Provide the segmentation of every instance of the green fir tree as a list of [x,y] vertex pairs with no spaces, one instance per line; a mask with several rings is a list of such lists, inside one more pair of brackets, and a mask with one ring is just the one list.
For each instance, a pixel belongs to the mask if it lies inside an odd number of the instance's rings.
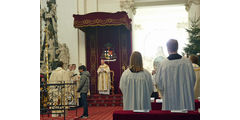
[[184,49],[185,54],[190,55],[197,55],[197,53],[200,53],[200,18],[196,19],[191,20],[191,24],[188,30],[187,28],[186,31],[188,32],[189,36],[189,42]]

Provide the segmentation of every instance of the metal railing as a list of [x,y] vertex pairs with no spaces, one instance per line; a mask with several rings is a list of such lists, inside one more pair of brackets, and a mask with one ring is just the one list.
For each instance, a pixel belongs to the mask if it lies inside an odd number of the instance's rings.
[[64,120],[65,120],[66,116],[66,110],[75,109],[76,111],[76,117],[77,115],[77,100],[78,102],[77,93],[77,84],[75,83],[65,83],[65,81],[61,82],[48,84],[43,85],[41,89],[40,88],[41,98],[41,109],[40,107],[41,114],[48,114],[49,117],[49,114],[63,114],[64,116]]

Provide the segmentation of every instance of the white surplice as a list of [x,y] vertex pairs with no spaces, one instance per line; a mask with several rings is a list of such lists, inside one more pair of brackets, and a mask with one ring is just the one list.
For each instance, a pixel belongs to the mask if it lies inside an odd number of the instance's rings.
[[65,80],[65,84],[66,83],[70,82],[70,76],[69,72],[60,67],[58,67],[58,68],[53,71],[52,71],[49,81],[49,83],[55,83],[64,82]]
[[123,96],[123,110],[151,110],[151,100],[150,102],[151,95],[153,91],[153,87],[151,74],[146,70],[136,73],[131,72],[130,69],[128,69],[123,72],[123,73],[120,80],[120,84],[119,88],[121,89]]
[[195,109],[194,98],[194,87],[196,79],[194,71],[192,64],[189,59],[185,58],[180,58],[182,59],[169,60],[167,59],[161,62],[157,71],[156,76],[157,87],[158,87],[162,95],[163,102],[162,105],[162,110],[181,110],[185,109],[189,110],[193,110]]
[[[64,83],[69,83],[70,81],[70,77],[69,72],[60,67],[59,67],[53,71],[52,72],[49,80],[49,84],[57,84],[62,83],[66,82]],[[57,95],[59,95],[59,91],[58,90],[59,86],[57,89],[56,86],[50,86],[49,93],[50,98],[54,98],[52,99],[54,103],[52,104],[57,105],[58,105],[59,101],[62,102],[58,97]],[[65,95],[69,94],[69,92],[72,92],[68,89],[62,88],[65,89]],[[52,111],[52,113],[59,113],[63,111],[61,111]],[[68,104],[66,99],[65,102],[66,106]],[[56,107],[54,106],[52,107],[50,107],[54,109]],[[60,96],[62,96],[63,98],[63,94],[60,94]],[[52,116],[56,117],[56,114],[55,114]],[[63,89],[62,91],[64,91]],[[67,106],[66,108],[68,108]]]

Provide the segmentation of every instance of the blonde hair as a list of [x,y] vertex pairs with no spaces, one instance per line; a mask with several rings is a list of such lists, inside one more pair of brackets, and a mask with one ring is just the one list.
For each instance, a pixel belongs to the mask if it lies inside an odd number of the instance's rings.
[[140,52],[136,51],[132,53],[130,59],[130,67],[129,67],[132,72],[138,72],[143,71],[143,67],[142,56]]

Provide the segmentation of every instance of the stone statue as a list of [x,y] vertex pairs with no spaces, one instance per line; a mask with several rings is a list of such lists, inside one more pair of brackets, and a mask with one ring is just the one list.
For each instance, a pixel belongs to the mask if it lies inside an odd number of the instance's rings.
[[45,74],[46,70],[46,66],[44,62],[40,67],[40,73]]
[[[57,31],[57,22],[56,9],[56,4],[52,4],[51,6],[51,10],[49,14],[51,15],[51,17],[53,25],[54,31],[58,32]],[[56,35],[55,34],[55,36],[56,36]]]
[[[56,8],[56,4],[54,4],[50,2],[49,4],[48,2],[49,9],[49,13],[48,11],[45,15],[46,20],[45,18],[47,24],[46,27],[47,25],[49,32],[50,30],[49,37],[55,40],[57,40],[57,23]],[[48,23],[49,21],[49,25]]]
[[[50,65],[49,68],[49,72],[51,72],[51,69],[54,69],[56,59],[58,59],[58,61],[62,61],[64,64],[64,68],[67,68],[68,63],[69,65],[70,55],[69,50],[66,44],[61,44],[58,42],[57,29],[58,25],[57,24],[57,19],[56,8],[57,10],[56,0],[48,0],[47,2],[46,0],[47,6],[48,7],[41,8],[41,5],[40,8],[40,60],[42,64],[40,65],[41,71],[41,72],[45,72],[46,68],[44,68],[46,63],[46,48],[48,51],[48,64]],[[45,45],[47,41],[48,45],[48,47],[47,49]],[[47,34],[46,36],[46,32],[47,30]]]
[[64,63],[64,68],[66,69],[68,64],[69,64],[70,57],[69,52],[69,50],[65,43],[61,44],[59,44],[59,47],[56,51],[57,54],[59,54],[58,59]]
[[48,50],[49,56],[50,54],[49,62],[53,62],[55,58],[55,53],[54,40],[53,39],[49,39],[48,42],[49,47]]

